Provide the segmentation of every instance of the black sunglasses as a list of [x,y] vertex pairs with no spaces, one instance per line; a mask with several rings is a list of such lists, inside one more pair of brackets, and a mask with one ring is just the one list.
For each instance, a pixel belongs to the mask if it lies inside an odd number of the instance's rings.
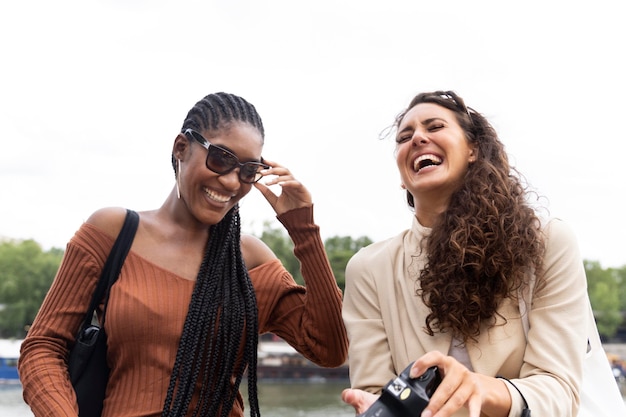
[[187,129],[183,132],[188,138],[191,137],[203,146],[208,151],[206,161],[206,167],[210,170],[221,175],[226,174],[240,167],[238,176],[242,183],[252,184],[260,180],[263,176],[261,170],[270,168],[271,167],[260,162],[249,162],[241,163],[235,154],[217,145],[212,144],[199,133],[191,129]]

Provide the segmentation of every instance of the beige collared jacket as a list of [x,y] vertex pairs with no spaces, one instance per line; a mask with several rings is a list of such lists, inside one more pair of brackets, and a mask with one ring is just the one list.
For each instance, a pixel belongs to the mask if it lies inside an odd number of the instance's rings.
[[[555,219],[545,225],[546,247],[544,263],[545,285],[535,288],[530,305],[528,343],[524,333],[518,301],[510,299],[502,303],[495,326],[483,328],[477,343],[468,343],[466,349],[472,371],[491,376],[499,375],[510,379],[521,391],[528,402],[534,416],[575,416],[578,408],[583,360],[587,345],[588,298],[585,272],[575,236],[565,223]],[[346,269],[346,284],[343,307],[343,316],[349,339],[349,359],[351,387],[376,393],[410,363],[427,352],[435,350],[450,355],[453,342],[449,334],[428,335],[423,329],[428,310],[417,294],[419,272],[423,267],[427,256],[423,248],[424,238],[431,232],[414,218],[412,228],[390,239],[375,243],[359,251],[350,261]],[[524,404],[519,394],[508,385],[513,401],[509,417],[519,416]],[[465,408],[456,413],[455,417],[468,415]]]

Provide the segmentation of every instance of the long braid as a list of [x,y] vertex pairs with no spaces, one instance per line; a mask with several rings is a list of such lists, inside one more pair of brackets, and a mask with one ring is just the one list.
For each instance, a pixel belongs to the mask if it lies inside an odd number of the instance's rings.
[[[203,260],[197,277],[180,341],[162,413],[163,417],[182,417],[187,415],[191,402],[196,400],[192,415],[206,417],[228,416],[236,399],[244,373],[248,368],[248,395],[251,417],[260,417],[256,382],[258,331],[258,313],[255,293],[241,254],[240,238],[241,228],[238,207],[234,207],[218,224],[211,226]],[[252,105],[240,97],[224,93],[207,95],[189,111],[182,130],[189,128],[200,130],[219,130],[233,121],[246,122],[257,128],[263,137],[264,131],[260,117]],[[237,359],[242,352],[242,360]],[[174,171],[176,166],[173,160]]]

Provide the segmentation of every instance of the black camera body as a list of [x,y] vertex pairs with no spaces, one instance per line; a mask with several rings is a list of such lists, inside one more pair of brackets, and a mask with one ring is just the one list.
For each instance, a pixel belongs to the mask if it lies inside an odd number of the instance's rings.
[[416,378],[410,378],[409,373],[412,362],[400,375],[386,384],[379,399],[375,402],[363,413],[356,417],[406,417],[419,416],[429,403],[430,398],[441,382],[441,376],[437,367],[431,367],[422,375]]

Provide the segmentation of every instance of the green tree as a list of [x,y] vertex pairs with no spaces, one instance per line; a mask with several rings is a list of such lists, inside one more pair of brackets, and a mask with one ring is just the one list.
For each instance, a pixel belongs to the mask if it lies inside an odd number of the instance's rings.
[[339,287],[343,290],[345,289],[345,269],[350,258],[360,249],[372,243],[372,242],[369,238],[364,236],[354,239],[348,236],[342,237],[338,236],[326,238],[325,245],[331,266]]
[[0,316],[0,338],[21,338],[25,336],[27,328],[34,318],[53,280],[62,258],[63,254],[62,250],[54,248],[49,251],[44,252],[39,244],[32,240],[23,241],[7,241],[0,243],[0,308],[2,312]]
[[[339,287],[343,290],[345,286],[345,268],[349,259],[361,248],[372,243],[370,239],[364,236],[357,239],[354,239],[348,236],[342,237],[336,236],[327,239],[324,243],[331,267],[333,271]],[[280,228],[272,228],[270,224],[266,222],[260,239],[264,241],[273,251],[282,262],[285,267],[294,277],[299,284],[304,285],[304,281],[301,274],[300,268],[300,264],[293,252],[293,243],[284,229]]]
[[588,287],[588,292],[589,296],[596,320],[599,333],[604,336],[609,338],[615,335],[619,326],[622,321],[622,317],[620,309],[620,303],[618,275],[614,269],[602,269],[599,263],[595,261],[584,261]]
[[619,308],[623,316],[626,312],[626,265],[618,269],[614,269],[613,272],[618,285],[618,294],[619,304],[620,308]]
[[299,261],[298,261],[293,252],[294,247],[293,243],[283,228],[272,228],[270,222],[265,222],[264,225],[262,234],[260,238],[264,243],[268,245],[299,284],[304,285],[304,281],[301,274]]
[[619,310],[621,315],[620,332],[622,334],[626,333],[626,272],[626,265],[619,268],[612,269],[612,273],[614,276],[618,286],[617,290],[619,303]]

